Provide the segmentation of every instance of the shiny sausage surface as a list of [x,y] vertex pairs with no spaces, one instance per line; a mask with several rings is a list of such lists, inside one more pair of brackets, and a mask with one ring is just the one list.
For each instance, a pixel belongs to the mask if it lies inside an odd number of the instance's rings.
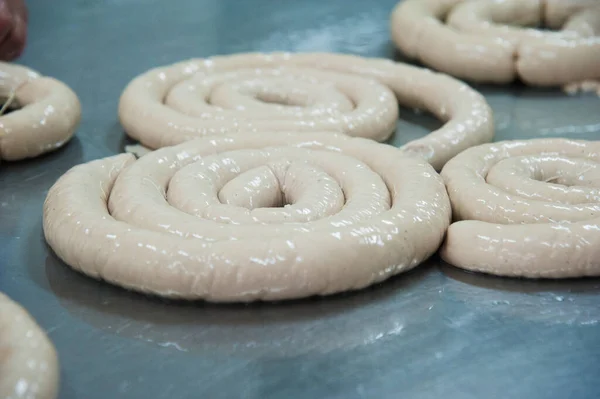
[[73,167],[50,189],[44,207],[44,231],[46,239],[57,255],[73,268],[93,277],[134,290],[169,297],[223,302],[289,299],[360,289],[417,266],[438,249],[450,220],[450,204],[441,178],[428,163],[420,158],[406,155],[394,147],[369,140],[327,132],[314,133],[256,133],[210,136],[148,153],[137,160],[130,154],[123,154]]
[[[596,0],[491,0],[406,0],[398,4],[392,13],[391,28],[393,41],[406,55],[440,71],[470,81],[488,83],[508,83],[518,78],[530,85],[543,86],[564,85],[600,79],[600,2]],[[535,29],[542,24],[561,31],[557,32]]]
[[561,278],[600,275],[600,142],[559,139],[534,139],[523,141],[508,141],[482,145],[465,151],[446,164],[442,173],[452,205],[454,222],[448,229],[446,241],[441,250],[443,259],[456,266],[471,270],[506,276]]
[[395,130],[398,113],[398,103],[407,107],[427,110],[446,124],[426,137],[407,143],[401,150],[421,155],[439,170],[447,160],[468,147],[491,141],[494,131],[491,109],[481,95],[463,83],[448,76],[420,68],[387,60],[337,54],[301,53],[296,54],[282,53],[265,54],[250,53],[191,60],[151,70],[135,78],[124,90],[119,105],[119,117],[126,132],[145,146],[154,149],[206,135],[251,132],[293,131],[298,132],[330,131],[382,141],[386,140]]
[[46,335],[25,309],[0,292],[0,398],[23,399],[27,398],[36,399],[57,399],[60,371],[56,351]]
[[75,93],[63,83],[55,79],[42,76],[38,73],[24,66],[0,62],[0,98],[10,102],[7,108],[16,108],[14,111],[0,116],[0,159],[12,161],[34,157],[58,149],[70,140],[79,124],[81,116],[81,108],[80,103]]

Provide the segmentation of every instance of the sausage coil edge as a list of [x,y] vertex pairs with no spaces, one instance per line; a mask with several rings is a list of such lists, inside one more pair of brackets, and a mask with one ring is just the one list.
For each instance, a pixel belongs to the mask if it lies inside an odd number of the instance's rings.
[[[77,166],[66,173],[50,190],[44,205],[44,231],[47,242],[64,262],[87,275],[133,290],[168,297],[224,302],[290,299],[360,289],[417,266],[438,249],[450,220],[450,205],[442,180],[429,164],[419,158],[404,155],[395,148],[368,140],[334,134],[262,133],[206,137],[152,152],[137,160],[130,154],[123,154]],[[380,192],[371,188],[352,195],[352,187],[359,187],[357,178],[347,183],[346,204],[338,214],[305,223],[280,224],[258,223],[234,225],[221,221],[219,211],[244,211],[243,207],[214,203],[202,219],[170,204],[190,200],[184,196],[173,202],[186,177],[195,165],[220,159],[234,159],[250,149],[268,152],[279,146],[288,151],[297,151],[300,161],[307,154],[316,159],[326,159],[334,155],[364,164],[388,186],[381,195],[390,197],[388,208],[378,211],[370,205],[351,214],[349,210]],[[354,174],[344,170],[345,180]],[[368,171],[363,165],[354,171]],[[136,191],[139,195],[130,195],[128,190]]]
[[58,394],[60,369],[55,348],[36,322],[25,309],[0,292],[0,354],[0,397],[9,398],[56,399]]

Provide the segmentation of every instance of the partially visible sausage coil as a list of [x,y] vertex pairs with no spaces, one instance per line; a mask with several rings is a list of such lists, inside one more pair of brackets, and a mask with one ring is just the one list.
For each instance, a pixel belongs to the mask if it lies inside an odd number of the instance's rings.
[[58,392],[60,371],[56,351],[46,335],[26,310],[2,293],[0,293],[0,398],[56,399]]
[[13,111],[0,116],[0,159],[12,161],[35,157],[47,152],[58,149],[71,139],[80,121],[81,113],[80,103],[75,93],[63,83],[55,79],[42,76],[36,72],[24,66],[0,62],[0,98],[4,100],[3,111],[13,109]]
[[509,141],[483,145],[469,149],[447,163],[442,172],[452,205],[455,222],[448,229],[446,241],[441,251],[443,259],[453,265],[466,269],[499,275],[538,278],[562,278],[600,275],[600,142],[559,139],[536,139],[525,141]]
[[136,161],[132,154],[123,154],[74,167],[50,189],[44,207],[44,230],[47,241],[61,259],[82,273],[134,290],[170,297],[224,301],[276,300],[328,294],[362,288],[414,267],[433,254],[441,243],[450,220],[450,206],[443,182],[431,166],[419,158],[404,155],[396,148],[369,140],[322,132],[318,133],[252,133],[206,137],[148,153]]
[[290,54],[286,53],[258,54],[250,53],[191,60],[151,70],[134,79],[125,89],[119,104],[119,118],[127,134],[149,148],[154,149],[207,135],[241,132],[282,131],[308,132],[315,131],[330,131],[382,141],[387,140],[395,130],[398,113],[398,102],[407,107],[427,110],[444,122],[444,126],[425,137],[407,144],[401,149],[423,155],[438,171],[447,160],[468,147],[490,141],[493,137],[493,122],[491,110],[483,97],[465,84],[450,77],[424,69],[385,60],[338,54]]
[[[399,3],[392,13],[391,22],[392,37],[396,45],[409,57],[417,59],[428,66],[457,77],[477,82],[498,83],[508,83],[518,78],[531,85],[547,86],[571,84],[600,79],[600,2],[593,0],[510,0],[497,1],[476,0],[407,0]],[[561,30],[557,32],[540,30],[535,28],[542,25]],[[521,28],[513,25],[526,26]]]

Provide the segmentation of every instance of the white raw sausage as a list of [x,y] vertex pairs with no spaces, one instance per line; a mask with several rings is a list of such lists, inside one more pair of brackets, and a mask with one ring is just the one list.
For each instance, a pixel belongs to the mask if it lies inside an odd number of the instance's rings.
[[450,226],[441,253],[444,260],[453,265],[470,270],[508,276],[559,278],[600,275],[600,142],[559,139],[536,139],[525,141],[506,141],[474,147],[462,153],[445,165],[442,174],[452,203],[454,223]]
[[59,377],[60,371],[56,351],[46,335],[32,318],[27,311],[0,292],[0,398],[9,398],[54,399],[58,396]]
[[424,138],[407,143],[402,150],[423,155],[438,171],[447,160],[468,147],[490,141],[493,137],[493,120],[491,110],[481,95],[463,83],[450,77],[427,70],[382,59],[372,59],[349,55],[309,53],[291,54],[287,53],[255,54],[250,53],[191,60],[149,71],[134,79],[123,92],[119,106],[119,118],[127,134],[149,148],[154,149],[207,135],[241,132],[280,131],[332,131],[384,141],[394,132],[398,115],[398,103],[410,108],[426,109],[446,124]]
[[0,159],[12,161],[33,157],[58,149],[71,139],[79,123],[81,115],[80,103],[74,92],[63,83],[49,77],[40,76],[37,72],[23,66],[0,62],[0,98],[9,99],[13,98],[12,103],[17,106],[16,111],[0,116]]
[[[399,3],[392,13],[391,22],[392,37],[397,46],[408,56],[419,60],[427,65],[457,77],[477,82],[498,83],[508,83],[518,78],[531,85],[547,86],[572,84],[600,78],[600,2],[596,0],[490,0],[407,0]],[[545,24],[562,30],[558,32],[543,31],[533,28]],[[520,28],[508,25],[521,25],[529,28]]]
[[123,154],[74,167],[51,188],[44,205],[44,231],[46,239],[59,257],[75,269],[93,277],[134,290],[170,297],[224,301],[276,300],[328,294],[362,288],[414,267],[433,254],[441,243],[450,220],[450,205],[441,177],[421,158],[404,155],[396,148],[369,140],[332,133],[285,133],[281,132],[209,136],[148,153],[136,161],[132,154]]

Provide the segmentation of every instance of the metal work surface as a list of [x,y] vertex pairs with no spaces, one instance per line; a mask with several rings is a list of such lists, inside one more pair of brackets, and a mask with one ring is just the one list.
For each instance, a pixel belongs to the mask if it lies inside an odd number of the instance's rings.
[[[183,0],[175,2],[160,0],[30,0],[30,42],[21,62],[67,83],[79,94],[83,107],[83,120],[75,139],[60,151],[34,160],[0,165],[0,289],[25,306],[49,333],[59,352],[62,369],[61,398],[110,399],[127,398],[347,398],[600,398],[600,280],[591,279],[559,282],[510,280],[466,273],[433,260],[413,271],[361,292],[312,300],[244,306],[170,303],[132,293],[83,277],[58,261],[44,243],[41,224],[42,205],[47,191],[57,178],[74,165],[120,152],[126,139],[117,119],[117,100],[127,81],[149,68],[189,58],[244,51],[305,50],[337,51],[390,58],[396,56],[388,37],[388,16],[396,0],[245,0]],[[565,136],[592,139],[600,138],[600,100],[591,95],[568,97],[557,90],[535,90],[517,86],[508,88],[480,87],[495,111],[498,139]],[[434,118],[403,109],[394,144],[402,144],[440,125]]]

